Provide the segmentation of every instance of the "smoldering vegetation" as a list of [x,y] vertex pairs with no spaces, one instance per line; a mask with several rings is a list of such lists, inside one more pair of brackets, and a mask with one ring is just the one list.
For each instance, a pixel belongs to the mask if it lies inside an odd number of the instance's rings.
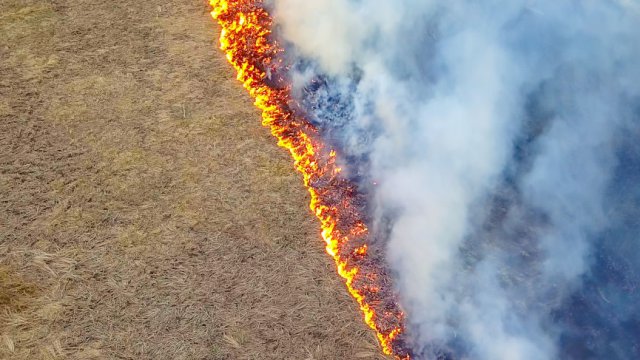
[[640,56],[640,14],[638,5],[629,1],[445,1],[331,1],[312,3],[299,0],[276,0],[269,3],[275,16],[277,35],[288,45],[289,75],[298,106],[320,130],[328,143],[339,149],[345,172],[367,195],[372,228],[385,240],[388,264],[393,269],[416,357],[428,359],[632,359],[640,357],[639,277],[640,183]]

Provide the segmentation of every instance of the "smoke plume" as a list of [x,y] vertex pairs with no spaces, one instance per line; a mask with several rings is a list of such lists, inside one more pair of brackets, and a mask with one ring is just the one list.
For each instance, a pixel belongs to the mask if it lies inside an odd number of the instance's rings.
[[278,35],[287,42],[294,63],[289,74],[300,109],[317,125],[329,143],[339,148],[346,172],[369,194],[372,226],[384,243],[389,266],[393,270],[416,356],[421,359],[537,360],[550,359],[640,359],[640,102],[640,6],[635,0],[474,0],[322,0],[275,0],[271,2]]

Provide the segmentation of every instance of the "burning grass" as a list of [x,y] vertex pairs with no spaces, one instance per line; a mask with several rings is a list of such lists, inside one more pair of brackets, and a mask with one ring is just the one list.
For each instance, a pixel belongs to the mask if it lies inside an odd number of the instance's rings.
[[367,242],[369,233],[358,205],[362,200],[353,185],[340,176],[341,169],[336,165],[336,151],[324,147],[313,126],[296,115],[289,105],[291,96],[287,87],[276,88],[270,85],[286,65],[282,64],[278,55],[282,50],[271,35],[271,18],[261,0],[211,0],[212,15],[223,28],[220,39],[221,48],[237,72],[237,78],[255,99],[255,105],[262,111],[263,123],[278,140],[278,145],[290,151],[294,160],[296,169],[303,175],[304,183],[311,197],[310,208],[320,221],[327,253],[333,257],[339,274],[344,279],[349,292],[357,301],[364,315],[365,323],[375,331],[384,353],[394,355],[399,359],[408,359],[410,355],[404,341],[404,315],[396,302],[389,276],[385,273],[384,260],[368,251]]

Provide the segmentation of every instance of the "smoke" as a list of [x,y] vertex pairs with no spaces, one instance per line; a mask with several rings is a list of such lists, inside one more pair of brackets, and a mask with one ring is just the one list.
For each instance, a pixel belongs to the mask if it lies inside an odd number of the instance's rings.
[[640,5],[632,0],[514,0],[509,2],[493,0],[368,0],[272,0],[278,34],[287,41],[296,65],[291,70],[294,92],[303,111],[320,128],[328,142],[340,148],[350,176],[368,193],[375,232],[385,239],[388,262],[395,275],[417,358],[534,360],[549,359],[640,359],[640,153]]

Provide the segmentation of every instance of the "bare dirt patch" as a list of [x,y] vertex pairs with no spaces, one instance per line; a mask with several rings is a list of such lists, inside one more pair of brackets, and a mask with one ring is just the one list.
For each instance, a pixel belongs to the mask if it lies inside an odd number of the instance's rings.
[[357,307],[347,295],[319,238],[318,227],[307,209],[308,198],[287,154],[276,146],[221,53],[216,50],[217,28],[208,16],[208,6],[202,1],[170,1],[4,0],[0,5],[0,244],[0,359],[325,359],[380,358],[375,340],[362,322]]

